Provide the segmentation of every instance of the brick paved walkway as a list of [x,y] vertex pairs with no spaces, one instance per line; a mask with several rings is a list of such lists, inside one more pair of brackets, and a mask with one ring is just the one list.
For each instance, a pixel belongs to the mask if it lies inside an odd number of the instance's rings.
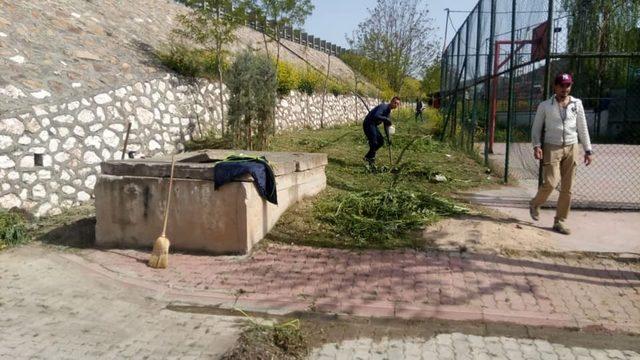
[[517,339],[506,337],[484,337],[454,333],[452,334],[441,334],[427,340],[419,338],[389,339],[385,338],[379,341],[366,338],[327,344],[312,351],[310,359],[315,360],[354,359],[404,359],[408,360],[455,359],[473,359],[482,360],[497,359],[504,360],[537,359],[590,360],[621,359],[635,360],[640,359],[640,354],[634,351],[609,349],[590,349],[582,347],[569,347],[559,344],[553,344],[543,340]]
[[128,250],[83,250],[75,260],[105,274],[133,284],[155,288],[178,300],[215,303],[252,309],[289,311],[313,309],[317,311],[406,318],[440,318],[444,319],[502,321],[527,325],[539,325],[579,327],[596,327],[640,333],[640,266],[603,259],[565,259],[561,258],[515,259],[493,255],[428,253],[412,251],[376,251],[354,252],[339,250],[271,245],[247,258],[198,256],[171,254],[169,270],[156,270],[146,267],[147,252]]

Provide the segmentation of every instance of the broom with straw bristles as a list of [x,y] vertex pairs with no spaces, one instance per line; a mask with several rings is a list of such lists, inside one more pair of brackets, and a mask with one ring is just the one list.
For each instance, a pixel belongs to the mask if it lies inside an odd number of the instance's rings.
[[164,221],[162,233],[155,241],[150,259],[149,260],[148,265],[153,268],[166,268],[168,265],[168,254],[170,245],[170,241],[166,236],[167,223],[171,197],[175,162],[175,154],[172,158],[170,180],[169,185],[169,189],[167,197],[167,202],[164,215]]

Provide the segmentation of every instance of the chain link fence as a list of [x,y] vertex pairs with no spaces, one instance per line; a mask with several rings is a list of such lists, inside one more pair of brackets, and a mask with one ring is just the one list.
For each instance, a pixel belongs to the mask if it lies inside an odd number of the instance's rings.
[[591,167],[579,166],[574,187],[573,207],[640,210],[640,2],[607,0],[480,0],[446,48],[441,61],[441,110],[444,116],[443,136],[467,150],[484,152],[485,164],[492,163],[502,170],[505,182],[511,178],[535,182],[541,178],[540,163],[534,159],[531,143],[531,128],[538,104],[553,95],[553,77],[561,72],[573,73],[574,81],[571,95],[583,101],[595,157]]

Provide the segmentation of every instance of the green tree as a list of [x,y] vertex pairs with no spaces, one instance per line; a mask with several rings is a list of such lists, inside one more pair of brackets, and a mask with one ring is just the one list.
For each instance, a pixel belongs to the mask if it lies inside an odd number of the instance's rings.
[[423,94],[421,88],[421,82],[418,80],[411,77],[407,77],[404,81],[401,89],[399,95],[404,101],[411,102],[418,98],[422,98]]
[[[593,52],[603,54],[615,52],[640,52],[640,0],[563,0],[562,5],[569,15],[567,24],[568,32],[566,47],[566,52],[573,53]],[[574,71],[580,69],[579,77],[581,92],[594,95],[602,91],[603,80],[607,81],[607,86],[622,86],[627,78],[626,62],[600,57],[594,60],[582,61],[576,58],[570,61],[569,67]]]
[[356,72],[356,80],[358,73],[368,80],[367,81],[385,94],[394,92],[391,88],[385,76],[380,73],[379,64],[376,60],[371,59],[352,51],[341,54],[340,58]]
[[246,0],[182,0],[185,5],[189,6],[194,10],[177,16],[179,26],[172,32],[183,39],[187,39],[208,50],[215,54],[215,64],[219,80],[219,99],[222,119],[221,124],[223,134],[225,130],[223,84],[223,65],[225,61],[226,54],[224,50],[224,46],[236,41],[235,30],[244,23],[247,4]]
[[424,68],[422,81],[421,82],[421,88],[423,92],[427,95],[440,91],[441,71],[441,64],[439,61],[435,61],[425,68]]
[[353,37],[348,39],[352,47],[361,55],[376,62],[376,69],[384,75],[392,90],[399,92],[407,76],[412,75],[417,76],[423,68],[435,58],[439,47],[434,38],[432,23],[425,0],[377,0],[375,8],[369,10],[369,17],[358,25]]
[[234,147],[252,150],[263,150],[267,148],[269,137],[275,133],[275,122],[276,90],[277,86],[276,77],[276,69],[273,62],[267,56],[245,51],[237,56],[230,68],[227,84],[230,92],[229,109],[229,125]]

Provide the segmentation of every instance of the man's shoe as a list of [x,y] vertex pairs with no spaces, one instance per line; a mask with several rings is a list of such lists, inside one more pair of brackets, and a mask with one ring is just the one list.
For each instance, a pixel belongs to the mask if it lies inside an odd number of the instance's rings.
[[571,232],[569,228],[562,222],[556,221],[553,226],[553,230],[557,231],[557,232],[565,235],[569,235]]
[[534,207],[531,203],[529,206],[529,210],[531,218],[535,221],[538,221],[539,219],[539,213],[540,207]]

